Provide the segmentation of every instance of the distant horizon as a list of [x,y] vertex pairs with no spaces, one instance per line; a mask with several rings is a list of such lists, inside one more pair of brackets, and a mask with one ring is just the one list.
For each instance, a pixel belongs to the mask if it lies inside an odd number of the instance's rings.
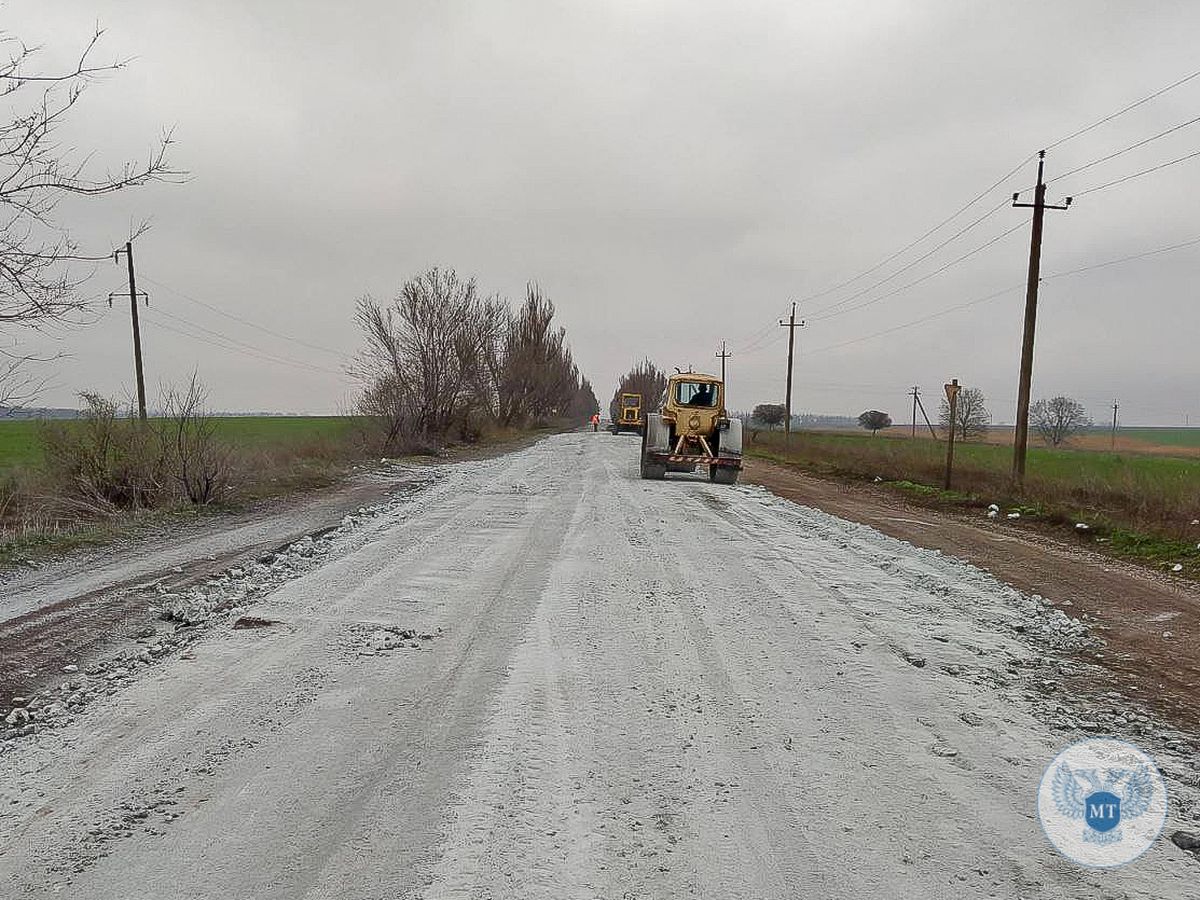
[[[0,405],[0,422],[10,421],[35,420],[41,418],[71,418],[79,415],[83,411],[76,407],[13,407]],[[238,418],[259,417],[282,418],[350,418],[361,415],[357,413],[331,413],[261,410],[214,410],[206,414],[213,418]],[[1127,429],[1154,429],[1163,430],[1200,429],[1200,423],[1162,424],[1145,424],[1131,422],[1118,424],[1117,432]],[[854,430],[858,427],[850,424],[842,426],[823,424],[815,426],[796,426],[805,430]],[[806,415],[819,415],[825,418],[855,419],[858,414],[820,413],[795,413],[792,419],[798,419]],[[990,423],[988,428],[992,430],[1010,430],[1015,427],[1011,422]],[[910,421],[893,421],[890,430],[911,429],[914,423]],[[1111,425],[1097,422],[1084,430],[1110,432]],[[148,415],[152,418],[163,417],[160,411],[151,410]],[[927,429],[927,424],[923,420],[914,424],[920,429]],[[56,413],[75,414],[55,416]],[[606,414],[602,408],[602,418]]]

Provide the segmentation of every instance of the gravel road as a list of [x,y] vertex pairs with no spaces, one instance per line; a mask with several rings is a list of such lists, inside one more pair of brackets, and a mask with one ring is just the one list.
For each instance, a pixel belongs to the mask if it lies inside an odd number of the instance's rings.
[[[0,878],[7,896],[110,900],[340,898],[1051,898],[1194,898],[1200,863],[1163,837],[1136,863],[1111,872],[1080,869],[1053,851],[1036,821],[1037,786],[1047,762],[1077,735],[1053,726],[1036,687],[1072,665],[1072,650],[1093,640],[1086,627],[972,567],[747,486],[719,487],[698,479],[638,480],[635,439],[590,433],[558,436],[502,458],[441,467],[416,490],[266,563],[226,573],[184,598],[197,619],[136,656],[62,675],[74,701],[22,736],[11,731],[0,747]],[[1143,720],[1138,742],[1164,767],[1173,799],[1166,834],[1200,816],[1187,756],[1160,756],[1160,737]],[[171,609],[175,599],[149,596],[156,608]]]

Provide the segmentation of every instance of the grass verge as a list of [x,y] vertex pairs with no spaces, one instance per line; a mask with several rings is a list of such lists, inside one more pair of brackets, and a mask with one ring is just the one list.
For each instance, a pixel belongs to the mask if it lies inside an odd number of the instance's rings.
[[[242,512],[254,504],[328,488],[343,482],[352,471],[373,465],[380,458],[365,437],[361,419],[333,417],[233,417],[214,420],[221,442],[228,448],[235,471],[234,488],[218,501],[202,506],[179,501],[155,508],[98,510],[72,508],[43,467],[43,449],[39,437],[40,422],[0,422],[0,570],[36,564],[48,558],[132,538],[158,528],[182,525],[199,519]],[[474,443],[450,443],[435,452],[407,454],[392,460],[415,463],[448,462],[497,455],[527,445],[562,428],[551,426],[486,430]]]
[[926,505],[984,511],[991,503],[999,507],[998,514],[1059,532],[1065,532],[1103,552],[1200,581],[1200,525],[1194,523],[1200,520],[1200,460],[1157,456],[1136,456],[1075,450],[1030,449],[1024,485],[1017,486],[1010,477],[1011,448],[973,443],[957,445],[952,490],[943,490],[945,444],[926,439],[907,440],[881,439],[850,433],[797,432],[788,447],[779,433],[761,433],[747,448],[748,454],[826,476],[874,482]]

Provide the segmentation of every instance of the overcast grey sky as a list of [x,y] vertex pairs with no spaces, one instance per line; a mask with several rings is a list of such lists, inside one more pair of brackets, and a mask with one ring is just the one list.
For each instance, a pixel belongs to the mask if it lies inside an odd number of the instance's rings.
[[[102,0],[55,3],[10,0],[0,12],[6,29],[59,55],[77,52],[97,20],[107,29],[100,54],[137,57],[130,67],[90,88],[65,137],[104,164],[143,155],[163,126],[175,126],[175,163],[193,173],[185,186],[156,186],[62,209],[81,238],[102,250],[123,239],[130,221],[150,217],[154,229],[136,245],[138,267],[152,299],[145,332],[148,382],[179,380],[197,367],[218,409],[335,412],[354,395],[339,358],[357,349],[353,305],[364,292],[386,298],[406,278],[435,263],[477,275],[483,287],[517,297],[533,279],[554,299],[580,366],[606,402],[618,375],[644,354],[663,364],[712,369],[721,339],[730,345],[730,399],[735,408],[782,399],[786,334],[772,324],[788,305],[850,278],[907,244],[1043,146],[1199,68],[1200,5],[1192,2],[656,2],[378,2]],[[985,390],[997,421],[1012,422],[1029,234],[1028,211],[996,206],[1035,177],[1032,160],[959,219],[896,260],[844,289],[802,303],[794,408],[851,415],[873,406],[908,420],[908,386],[921,384],[932,401],[950,376]],[[1200,423],[1199,245],[1043,284],[1034,393],[1079,396],[1101,421],[1117,396],[1129,424]],[[1043,272],[1060,272],[1200,237],[1200,158],[1080,198],[1068,213],[1048,213]],[[1053,176],[1200,114],[1199,78],[1049,152],[1051,200],[1200,149],[1200,123],[1056,184]],[[59,336],[64,359],[41,402],[69,406],[80,388],[127,394],[133,382],[127,308],[99,305],[96,324]],[[856,307],[932,272],[1021,222],[1019,230],[936,276],[864,307],[822,317],[822,308],[871,286],[993,208],[992,215],[927,259],[845,305]],[[272,356],[263,360],[202,343],[177,331],[226,335]],[[1007,288],[1005,295],[875,338],[867,337]],[[123,286],[122,270],[105,263],[91,285],[98,296]],[[184,295],[301,340],[292,343],[219,315]],[[328,372],[285,365],[279,358],[307,362]]]

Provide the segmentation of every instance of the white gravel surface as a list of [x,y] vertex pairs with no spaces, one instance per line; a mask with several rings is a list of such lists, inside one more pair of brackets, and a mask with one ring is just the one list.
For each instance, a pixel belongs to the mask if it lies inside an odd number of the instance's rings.
[[[1075,736],[1052,719],[1075,711],[1038,693],[1074,664],[1059,654],[1092,639],[1082,625],[970,567],[748,487],[718,487],[699,480],[640,481],[633,438],[591,433],[559,436],[500,459],[447,466],[421,490],[255,568],[228,573],[183,599],[200,623],[126,666],[112,688],[0,746],[0,879],[4,896],[131,900],[277,898],[1051,898],[1196,898],[1200,863],[1162,838],[1140,861],[1116,871],[1083,870],[1055,854],[1035,819],[1042,768]],[[1197,813],[1184,759],[1160,759],[1173,791],[1167,833]],[[1165,739],[1150,721],[1129,718],[1150,753]],[[274,624],[236,630],[231,623],[248,615]]]

